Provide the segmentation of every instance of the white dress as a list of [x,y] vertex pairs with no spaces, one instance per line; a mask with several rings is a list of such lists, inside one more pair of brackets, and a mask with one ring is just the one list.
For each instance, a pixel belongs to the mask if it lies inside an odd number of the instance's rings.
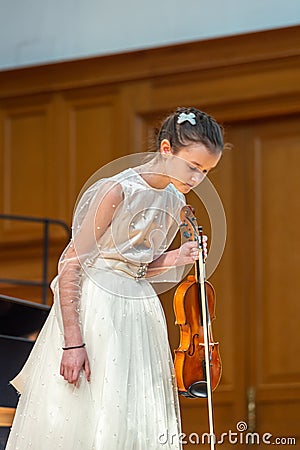
[[[21,394],[6,450],[120,450],[181,449],[179,434],[181,430],[178,399],[164,313],[158,297],[152,285],[147,278],[137,278],[113,266],[103,266],[103,259],[92,256],[85,261],[85,269],[82,274],[79,316],[84,340],[91,367],[91,381],[87,382],[82,372],[79,387],[68,384],[59,373],[64,340],[58,288],[59,276],[53,280],[54,303],[47,320],[24,367],[12,383]],[[130,271],[136,263],[148,263],[169,246],[178,228],[179,212],[185,202],[184,197],[171,185],[161,190],[153,189],[131,168],[112,178],[123,187],[124,201],[109,229],[102,237],[99,245],[110,262],[119,256],[120,267],[130,260]],[[175,281],[176,276],[170,269],[156,281]],[[91,188],[95,191],[103,185],[102,180]],[[81,201],[78,208],[83,209]]]

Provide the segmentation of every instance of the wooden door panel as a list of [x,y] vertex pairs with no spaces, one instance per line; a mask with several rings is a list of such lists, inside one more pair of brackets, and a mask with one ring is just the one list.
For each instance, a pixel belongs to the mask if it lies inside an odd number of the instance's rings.
[[[277,389],[284,389],[287,383],[295,383],[300,389],[300,359],[295,357],[299,348],[299,341],[293,336],[297,336],[300,313],[300,303],[296,300],[300,291],[300,277],[296,275],[300,264],[300,243],[299,236],[300,214],[300,202],[298,196],[300,192],[300,179],[298,169],[300,165],[300,121],[294,121],[294,130],[287,122],[285,134],[282,129],[279,134],[276,129],[277,121],[272,129],[263,129],[261,133],[257,132],[255,153],[256,163],[259,168],[261,182],[256,184],[256,197],[258,201],[256,220],[256,226],[260,233],[261,247],[257,249],[256,262],[256,275],[261,281],[261,288],[257,293],[257,325],[259,326],[262,345],[257,346],[259,362],[257,373],[257,385],[262,388],[272,385]],[[261,275],[257,274],[258,269],[263,270]],[[283,122],[279,127],[285,127]]]
[[256,421],[257,429],[262,432],[266,430],[274,435],[299,437],[300,399],[300,361],[297,355],[300,343],[298,330],[299,326],[300,306],[299,299],[300,283],[299,273],[300,261],[300,242],[299,238],[300,216],[300,204],[299,200],[300,184],[299,170],[300,164],[300,117],[290,117],[270,121],[252,126],[254,167],[253,181],[255,209],[253,235],[254,241],[259,237],[255,247],[253,280],[255,288],[253,290],[254,298],[252,304],[253,309],[252,340],[254,346],[251,376],[256,392],[257,417]]
[[245,406],[244,417],[247,417],[247,393],[250,387],[253,396],[252,401],[254,408],[247,420],[250,431],[257,431],[262,438],[263,433],[271,433],[273,437],[290,437],[299,439],[300,395],[300,363],[297,354],[299,347],[298,319],[300,311],[299,300],[300,279],[298,274],[300,263],[300,243],[298,230],[300,225],[300,204],[297,196],[300,191],[300,178],[298,172],[300,161],[300,118],[295,116],[230,125],[230,139],[234,146],[235,159],[243,176],[243,182],[235,184],[235,189],[241,189],[242,195],[238,195],[237,200],[244,219],[239,224],[244,228],[235,235],[234,239],[241,239],[242,252],[236,252],[235,271],[242,276],[243,282],[240,292],[240,300],[244,305],[244,318],[242,314],[238,319],[243,325],[245,338],[242,356],[245,360],[239,375],[244,379],[244,392],[239,393],[244,396]]

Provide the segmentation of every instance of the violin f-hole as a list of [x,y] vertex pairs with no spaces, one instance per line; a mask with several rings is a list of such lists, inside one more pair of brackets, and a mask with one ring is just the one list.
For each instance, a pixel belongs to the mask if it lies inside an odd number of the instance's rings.
[[192,337],[192,339],[190,347],[191,350],[188,351],[188,355],[191,356],[193,356],[195,354],[195,350],[196,346],[195,341],[196,338],[199,338],[199,334],[194,334]]

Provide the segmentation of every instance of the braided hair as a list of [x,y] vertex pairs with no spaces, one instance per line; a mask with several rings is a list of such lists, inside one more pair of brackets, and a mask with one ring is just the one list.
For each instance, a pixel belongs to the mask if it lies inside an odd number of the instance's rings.
[[171,145],[174,154],[178,153],[181,147],[185,147],[193,143],[202,143],[211,153],[216,154],[222,152],[224,146],[223,137],[223,130],[219,124],[209,115],[193,107],[180,107],[172,114],[167,117],[162,124],[157,137],[157,144],[159,149],[163,139],[168,139]]

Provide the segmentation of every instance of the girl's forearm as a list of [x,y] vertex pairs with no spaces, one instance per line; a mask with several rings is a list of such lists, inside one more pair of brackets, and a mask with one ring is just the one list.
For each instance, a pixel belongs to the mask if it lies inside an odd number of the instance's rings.
[[160,257],[150,263],[148,266],[146,277],[148,276],[149,277],[154,276],[163,272],[172,267],[176,266],[178,261],[179,251],[179,249],[175,249],[162,254]]
[[182,244],[180,248],[164,253],[158,258],[149,264],[146,276],[150,277],[163,272],[173,267],[194,264],[199,257],[199,252],[198,243],[195,241],[188,241]]
[[62,269],[59,278],[60,304],[63,323],[65,346],[82,345],[82,339],[81,326],[79,318],[80,298],[80,267],[77,262],[71,259]]
[[64,338],[65,346],[69,346],[80,345],[84,342],[83,341],[80,325],[78,322],[78,314],[71,308],[66,307],[62,307],[62,313],[64,329]]

